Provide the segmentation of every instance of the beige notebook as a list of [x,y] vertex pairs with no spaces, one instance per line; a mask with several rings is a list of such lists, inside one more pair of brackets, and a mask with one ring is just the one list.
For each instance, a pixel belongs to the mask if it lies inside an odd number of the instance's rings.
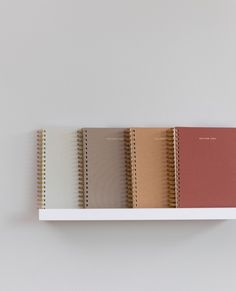
[[167,207],[171,206],[169,199],[168,167],[170,166],[168,162],[168,128],[131,128],[126,131],[126,159],[127,181],[129,197],[129,201],[132,207],[147,208],[152,208]]
[[120,128],[83,128],[80,136],[83,140],[83,159],[80,163],[80,174],[81,172],[80,187],[84,193],[84,208],[122,208],[127,207],[127,193],[126,189],[125,166],[124,135],[124,129]]

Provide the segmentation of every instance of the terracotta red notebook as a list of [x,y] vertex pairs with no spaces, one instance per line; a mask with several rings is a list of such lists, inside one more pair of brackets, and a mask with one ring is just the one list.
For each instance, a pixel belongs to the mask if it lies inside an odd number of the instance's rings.
[[176,127],[175,132],[176,173],[176,199],[177,207],[236,207],[236,128],[198,128]]

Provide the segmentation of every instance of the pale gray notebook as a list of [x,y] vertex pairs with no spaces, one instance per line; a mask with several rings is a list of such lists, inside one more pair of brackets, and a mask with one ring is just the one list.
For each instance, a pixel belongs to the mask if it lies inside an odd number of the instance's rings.
[[77,208],[79,205],[78,180],[78,162],[77,133],[76,129],[60,128],[51,128],[44,130],[38,131],[38,199],[40,208]]

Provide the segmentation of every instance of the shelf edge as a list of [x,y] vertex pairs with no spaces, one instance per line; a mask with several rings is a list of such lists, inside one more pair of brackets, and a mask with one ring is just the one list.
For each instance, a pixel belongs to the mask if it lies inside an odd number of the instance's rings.
[[156,209],[152,208],[146,209],[141,208],[137,209],[138,208],[134,209],[39,209],[39,220],[42,221],[143,221],[166,220],[221,220],[236,219],[236,208],[180,208],[172,209],[174,208]]

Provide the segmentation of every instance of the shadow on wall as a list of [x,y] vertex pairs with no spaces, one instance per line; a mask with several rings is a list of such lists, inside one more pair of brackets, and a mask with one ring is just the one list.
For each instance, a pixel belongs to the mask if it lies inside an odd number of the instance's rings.
[[37,147],[36,131],[31,132],[12,134],[9,138],[9,145],[11,148],[11,156],[9,157],[11,166],[11,180],[14,181],[14,188],[17,185],[18,190],[17,193],[12,193],[11,187],[13,186],[9,185],[9,194],[12,195],[12,200],[14,203],[8,215],[7,223],[14,225],[25,224],[38,221],[37,196]]
[[158,246],[176,245],[191,240],[208,233],[212,232],[224,225],[224,221],[145,221],[99,222],[78,222],[39,222],[47,228],[50,228],[53,233],[61,239],[65,241],[69,241],[73,244],[80,244],[84,241],[85,245],[89,245],[97,244],[102,245],[103,243],[112,245],[127,246],[134,244],[137,246],[144,243],[147,246],[152,246],[156,244]]

